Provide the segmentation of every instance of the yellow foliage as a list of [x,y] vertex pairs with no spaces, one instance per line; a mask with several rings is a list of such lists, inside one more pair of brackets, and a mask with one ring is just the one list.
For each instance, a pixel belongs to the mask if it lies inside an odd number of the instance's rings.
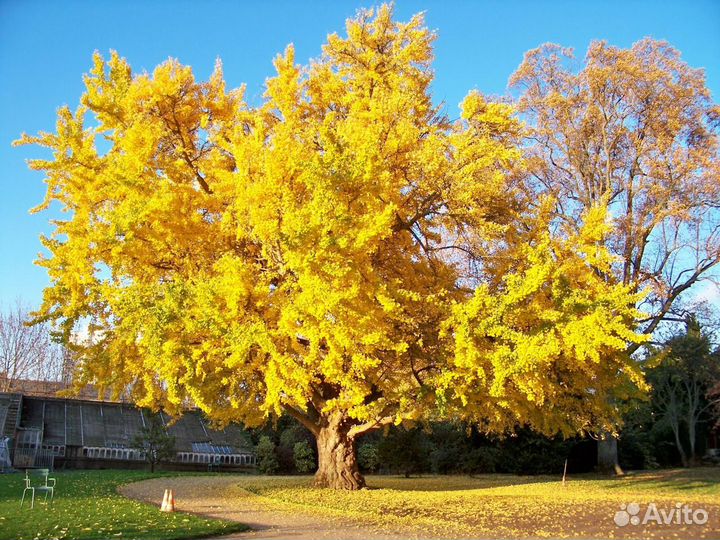
[[190,68],[170,59],[149,74],[133,74],[126,61],[113,52],[108,62],[95,55],[78,111],[60,110],[56,132],[20,140],[51,148],[53,159],[31,161],[31,167],[47,174],[48,192],[41,209],[58,200],[68,215],[43,242],[52,255],[40,261],[52,279],[38,317],[60,321],[68,339],[81,320],[92,320],[94,341],[75,345],[81,356],[81,379],[122,391],[128,387],[138,403],[174,411],[191,401],[221,423],[238,419],[252,425],[284,410],[317,430],[338,414],[354,436],[366,430],[438,414],[461,415],[500,431],[527,422],[540,429],[572,431],[608,424],[615,418],[605,396],[643,385],[633,363],[621,354],[624,342],[640,339],[631,331],[636,296],[601,273],[611,259],[597,241],[607,230],[604,208],[593,209],[580,232],[559,230],[543,207],[533,211],[515,173],[523,165],[519,143],[523,128],[509,104],[491,102],[475,91],[463,101],[461,119],[452,123],[433,105],[430,94],[433,35],[418,14],[405,24],[393,21],[391,7],[384,6],[347,22],[347,36],[330,35],[320,58],[307,66],[296,65],[292,46],[275,59],[276,76],[268,80],[263,103],[253,108],[243,100],[243,89],[227,91],[219,64],[208,82],[197,82]]

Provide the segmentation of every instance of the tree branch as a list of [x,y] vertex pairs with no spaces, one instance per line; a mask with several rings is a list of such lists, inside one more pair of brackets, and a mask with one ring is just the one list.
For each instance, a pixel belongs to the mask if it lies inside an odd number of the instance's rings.
[[379,419],[366,422],[352,427],[348,432],[348,437],[352,439],[360,435],[379,429],[384,426],[391,424],[394,420],[394,416],[387,416]]
[[319,434],[320,428],[312,419],[309,415],[290,405],[286,404],[282,404],[283,410],[287,413],[294,418],[315,435]]

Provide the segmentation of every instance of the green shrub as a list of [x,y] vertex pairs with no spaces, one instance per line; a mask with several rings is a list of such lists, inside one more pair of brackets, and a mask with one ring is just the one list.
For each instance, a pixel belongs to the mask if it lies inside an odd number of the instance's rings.
[[371,472],[375,472],[381,463],[377,444],[373,443],[366,443],[358,448],[358,462],[361,469]]
[[261,436],[256,448],[257,467],[259,472],[263,474],[275,474],[279,469],[279,464],[276,452],[276,448],[270,437],[264,435]]
[[300,473],[308,473],[314,471],[316,467],[314,452],[306,440],[302,440],[294,444],[293,453],[295,469]]

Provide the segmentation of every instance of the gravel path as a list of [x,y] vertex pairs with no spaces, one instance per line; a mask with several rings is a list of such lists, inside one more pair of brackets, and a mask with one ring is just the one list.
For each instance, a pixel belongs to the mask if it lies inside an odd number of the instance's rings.
[[379,539],[396,540],[409,536],[377,529],[340,518],[335,519],[300,513],[294,509],[292,513],[274,508],[270,502],[239,487],[238,478],[233,476],[160,478],[127,484],[118,489],[123,496],[160,506],[165,489],[174,489],[176,509],[209,517],[241,522],[250,526],[252,531],[221,537],[225,539],[293,539],[304,540],[325,539],[352,540]]

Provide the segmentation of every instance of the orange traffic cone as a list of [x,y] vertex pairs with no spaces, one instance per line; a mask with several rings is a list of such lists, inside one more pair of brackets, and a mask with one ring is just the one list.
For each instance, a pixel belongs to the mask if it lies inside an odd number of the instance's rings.
[[172,489],[171,490],[170,488],[169,493],[168,503],[166,511],[169,512],[174,512],[175,510],[175,504],[174,493]]
[[160,508],[160,511],[165,512],[170,511],[168,510],[169,500],[169,490],[165,488],[162,504]]

